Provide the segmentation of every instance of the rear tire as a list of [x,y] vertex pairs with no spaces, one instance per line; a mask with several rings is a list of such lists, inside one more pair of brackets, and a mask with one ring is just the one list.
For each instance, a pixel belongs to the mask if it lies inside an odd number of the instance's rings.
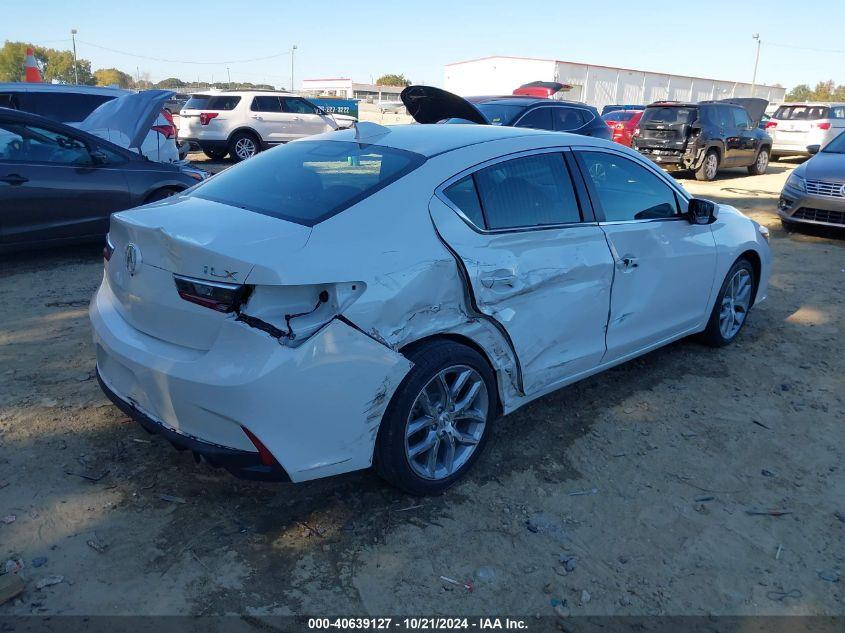
[[766,172],[770,158],[769,151],[766,147],[760,149],[760,150],[755,158],[755,162],[747,168],[749,175],[762,175]]
[[448,340],[436,340],[405,353],[413,366],[394,394],[383,416],[374,451],[374,466],[379,475],[393,485],[412,495],[431,495],[441,493],[458,481],[473,465],[483,451],[491,432],[492,423],[497,415],[497,396],[495,375],[485,358],[473,348]]
[[203,147],[202,148],[203,153],[210,159],[215,160],[222,160],[227,156],[229,152],[229,148],[221,149],[214,149]]
[[237,162],[251,158],[261,151],[261,146],[260,141],[256,134],[248,131],[238,131],[230,139],[228,151],[231,157]]
[[720,165],[719,154],[714,148],[707,151],[707,152],[703,161],[699,168],[695,172],[695,178],[700,181],[711,181],[715,180]]
[[757,281],[753,266],[747,259],[741,258],[736,261],[727,274],[719,292],[706,328],[700,336],[702,342],[713,347],[725,347],[734,341],[747,321],[747,316],[752,306],[752,301],[755,293]]

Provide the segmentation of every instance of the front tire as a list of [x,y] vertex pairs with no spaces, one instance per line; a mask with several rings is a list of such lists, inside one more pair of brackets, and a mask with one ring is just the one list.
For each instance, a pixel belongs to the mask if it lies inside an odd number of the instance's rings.
[[438,340],[413,349],[405,355],[414,365],[394,394],[384,414],[375,447],[374,464],[378,474],[390,483],[408,493],[421,496],[441,493],[458,481],[472,466],[483,451],[489,437],[491,424],[497,414],[497,396],[495,375],[484,357],[472,348],[449,340]]
[[718,153],[715,149],[711,149],[706,154],[704,159],[699,167],[695,172],[695,178],[700,181],[711,181],[715,180],[719,167],[720,162]]
[[245,131],[241,131],[235,133],[230,140],[229,147],[229,153],[236,162],[242,161],[252,157],[261,151],[261,147],[260,142],[257,136],[251,132]]
[[760,149],[755,159],[755,163],[747,167],[749,175],[762,175],[766,173],[770,158],[769,151],[765,147]]
[[701,338],[704,343],[713,347],[725,347],[734,341],[746,323],[748,312],[750,311],[757,282],[753,266],[747,259],[741,258],[735,262],[726,276],[716,300],[706,330],[702,333]]

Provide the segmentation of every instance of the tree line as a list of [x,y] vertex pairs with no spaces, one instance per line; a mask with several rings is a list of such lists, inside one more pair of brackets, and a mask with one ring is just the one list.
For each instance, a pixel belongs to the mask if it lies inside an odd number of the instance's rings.
[[789,101],[845,102],[845,84],[838,85],[832,80],[816,83],[815,89],[806,84],[800,84],[787,93],[785,99]]

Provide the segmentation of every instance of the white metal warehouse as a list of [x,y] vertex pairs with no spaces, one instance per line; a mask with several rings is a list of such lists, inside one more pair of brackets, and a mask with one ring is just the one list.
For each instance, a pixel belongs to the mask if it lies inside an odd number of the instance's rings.
[[[557,60],[501,56],[493,56],[448,64],[445,68],[444,89],[463,96],[501,94],[511,94],[514,88],[532,81],[554,81],[574,86],[570,91],[559,93],[558,98],[583,101],[600,109],[607,104],[647,104],[659,100],[696,101],[752,96],[752,85],[747,83],[654,72]],[[757,84],[753,96],[767,99],[771,103],[783,102],[786,88]]]

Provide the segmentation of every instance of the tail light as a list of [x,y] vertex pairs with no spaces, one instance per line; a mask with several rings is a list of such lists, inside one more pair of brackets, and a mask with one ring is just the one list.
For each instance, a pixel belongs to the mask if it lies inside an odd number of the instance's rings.
[[622,123],[616,123],[613,125],[613,129],[618,130],[623,130],[625,129],[625,125]]
[[777,128],[777,122],[775,121],[768,121],[765,125],[765,129]]
[[204,112],[199,115],[200,122],[202,126],[208,125],[211,120],[217,117],[219,113],[215,112]]
[[204,281],[178,275],[173,275],[179,297],[187,301],[219,312],[228,313],[235,311],[246,298],[249,286],[234,284]]
[[273,466],[278,465],[278,462],[266,446],[262,443],[260,439],[253,434],[250,430],[242,426],[243,431],[256,448],[258,450],[260,463],[265,466]]
[[162,114],[168,122],[168,124],[158,125],[152,126],[152,130],[162,134],[167,139],[176,138],[177,134],[177,130],[172,115],[166,110],[162,110]]
[[111,241],[108,235],[106,237],[106,241],[105,245],[103,249],[103,257],[106,261],[110,261],[111,256],[114,252],[115,248]]
[[635,136],[639,136],[640,134],[640,128],[638,127],[637,126],[634,130],[632,135]]
[[832,127],[830,122],[822,122],[820,123],[816,123],[815,126],[819,129],[824,130],[828,130]]

